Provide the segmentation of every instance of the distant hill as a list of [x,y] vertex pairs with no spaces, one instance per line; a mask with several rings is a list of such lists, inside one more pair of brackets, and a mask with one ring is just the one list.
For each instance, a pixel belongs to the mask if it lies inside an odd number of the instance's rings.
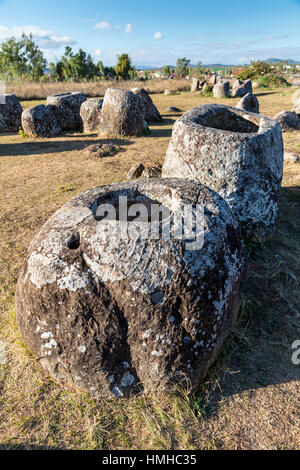
[[[300,61],[296,61],[291,59],[287,59],[269,58],[270,59],[263,60],[263,62],[273,64],[281,62],[285,62],[288,65],[293,65],[300,64]],[[205,68],[218,69],[225,69],[229,67],[234,67],[238,65],[236,64],[224,64],[218,63],[216,64],[201,64],[201,67]],[[138,65],[135,67],[139,70],[162,70],[164,66],[157,66],[157,67],[146,65]],[[175,69],[176,67],[177,66],[173,65],[168,64],[170,68],[171,69]],[[190,67],[195,68],[196,68],[196,65],[190,63]],[[242,65],[246,65],[248,64],[244,64]]]
[[263,62],[267,62],[271,64],[277,63],[280,62],[284,62],[289,65],[298,64],[300,63],[296,61],[291,59],[280,59],[274,58],[270,58],[268,59],[263,61]]
[[[141,65],[137,65],[135,66],[137,70],[162,70],[164,66],[157,66]],[[211,69],[219,68],[223,68],[232,67],[235,65],[229,64],[230,65],[220,64],[201,64],[201,67],[206,68],[213,68]],[[169,65],[170,69],[175,69],[176,67],[176,65],[165,64],[168,65]],[[190,67],[195,68],[198,66],[194,64],[190,64]]]

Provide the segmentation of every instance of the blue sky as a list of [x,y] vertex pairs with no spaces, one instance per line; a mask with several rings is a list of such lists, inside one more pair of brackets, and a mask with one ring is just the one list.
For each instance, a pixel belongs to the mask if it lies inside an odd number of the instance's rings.
[[178,57],[187,56],[194,64],[200,60],[203,64],[214,63],[236,64],[248,62],[253,59],[266,59],[270,57],[300,59],[300,0],[252,0],[248,2],[241,0],[151,0],[147,2],[128,0],[108,0],[104,1],[90,0],[81,1],[61,0],[0,0],[0,42],[13,35],[18,37],[22,31],[32,32],[35,40],[43,50],[47,59],[54,60],[60,57],[66,45],[71,45],[75,51],[80,47],[89,52],[95,60],[101,59],[105,65],[115,65],[117,54],[127,52],[135,65],[144,65],[159,66],[167,64],[175,64]]

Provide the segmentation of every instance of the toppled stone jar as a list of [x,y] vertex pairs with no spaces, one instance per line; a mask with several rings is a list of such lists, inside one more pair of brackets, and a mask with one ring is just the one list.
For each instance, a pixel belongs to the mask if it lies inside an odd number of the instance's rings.
[[66,93],[49,96],[46,101],[47,107],[49,107],[54,114],[62,130],[80,130],[82,126],[82,121],[80,115],[80,108],[82,103],[86,101],[86,98],[84,94],[79,92],[69,92],[71,93]]
[[276,121],[267,117],[223,105],[211,104],[194,108],[183,115],[175,124],[163,168],[162,177],[173,177],[195,179],[218,192],[228,203],[239,222],[243,232],[252,239],[264,240],[273,235],[277,218],[279,193],[281,186],[283,170],[283,144],[281,128]]
[[74,198],[51,217],[31,243],[25,265],[19,279],[17,290],[17,321],[24,338],[44,369],[63,385],[87,391],[98,397],[128,397],[138,393],[188,384],[197,385],[204,376],[220,349],[236,318],[240,300],[240,287],[244,269],[244,249],[239,228],[227,204],[217,193],[194,181],[175,179],[159,180],[155,179],[94,188]]
[[22,114],[22,126],[24,131],[28,136],[33,137],[54,137],[59,135],[62,131],[53,112],[49,107],[43,105],[39,105],[34,107],[26,109]]

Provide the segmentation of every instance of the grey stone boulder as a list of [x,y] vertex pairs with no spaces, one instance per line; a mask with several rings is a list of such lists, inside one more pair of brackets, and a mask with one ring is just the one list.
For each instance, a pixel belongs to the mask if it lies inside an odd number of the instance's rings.
[[249,93],[251,93],[253,92],[252,85],[252,81],[250,80],[243,82],[236,80],[233,85],[232,92],[232,94],[233,98],[242,97],[243,97]]
[[222,82],[218,82],[215,86],[214,84],[213,92],[213,96],[216,98],[225,98],[229,96],[230,92],[230,88],[229,81],[226,81]]
[[194,77],[195,78],[192,78],[191,88],[191,92],[195,92],[199,90],[200,84],[199,79],[198,79]]
[[278,210],[278,199],[281,186],[283,169],[283,143],[281,129],[277,121],[261,115],[247,112],[231,107],[215,104],[197,107],[189,111],[176,121],[163,168],[162,176],[195,179],[215,190],[228,202],[244,233],[253,240],[265,240],[274,233]]
[[80,110],[82,103],[86,101],[86,98],[84,94],[79,92],[69,92],[71,93],[66,93],[49,96],[46,101],[46,105],[49,106],[55,115],[60,126],[64,130],[80,130],[82,127],[82,123],[80,115]]
[[144,106],[145,116],[145,120],[148,122],[159,122],[163,119],[162,118],[159,112],[148,93],[144,88],[135,88],[131,89],[132,93],[140,97],[142,101]]
[[144,164],[142,163],[137,163],[131,167],[127,174],[127,179],[129,180],[133,180],[137,179],[141,177],[145,168]]
[[210,75],[206,80],[206,83],[208,87],[213,88],[214,86],[217,82],[217,75],[215,74]]
[[81,105],[80,110],[80,114],[82,121],[83,132],[87,133],[97,131],[100,123],[100,119],[103,102],[103,99],[92,99],[85,101]]
[[201,93],[204,93],[212,90],[212,88],[205,82],[201,90]]
[[0,94],[0,132],[4,132],[15,131],[19,130],[21,123],[22,108],[18,99],[14,94]]
[[145,112],[143,103],[140,97],[130,91],[119,89],[109,88],[106,92],[104,98],[98,131],[101,136],[121,137],[126,136],[136,136],[141,134],[147,126],[145,119]]
[[282,111],[273,118],[279,123],[281,127],[283,132],[288,131],[300,130],[300,119],[298,115],[294,112],[288,111]]
[[294,153],[290,152],[284,152],[284,161],[289,163],[290,162],[294,163],[298,163],[300,162],[300,158],[299,154]]
[[242,110],[247,111],[254,113],[259,113],[259,103],[257,98],[253,93],[249,93],[243,97],[238,103],[236,106],[237,108]]
[[26,134],[31,137],[54,137],[60,134],[62,130],[58,123],[55,115],[50,108],[44,105],[40,105],[33,107],[26,110],[22,113],[22,127],[25,133]]
[[160,178],[162,173],[162,166],[160,163],[154,162],[150,162],[143,164],[144,163],[139,163],[133,166],[129,171],[127,175],[127,179],[129,180],[133,180],[141,178],[141,179],[154,178]]
[[[123,183],[90,189],[71,200],[51,217],[31,242],[25,264],[18,282],[16,298],[17,322],[26,342],[43,368],[59,383],[104,398],[127,397],[143,392],[155,392],[159,389],[190,385],[197,386],[204,377],[210,365],[218,353],[236,318],[240,302],[240,289],[244,271],[245,255],[239,227],[225,201],[212,190],[196,182],[184,180],[153,180]],[[182,240],[179,231],[183,207],[200,214],[196,232],[204,241],[193,246],[191,229]],[[170,223],[174,231],[172,236],[156,236],[160,226],[163,231]],[[162,219],[153,216],[153,206],[162,211]],[[134,218],[140,213],[139,223]],[[130,217],[124,218],[127,209]]]
[[144,179],[151,178],[161,178],[162,170],[162,166],[160,163],[156,162],[150,162],[146,164],[144,170],[142,174],[142,178]]

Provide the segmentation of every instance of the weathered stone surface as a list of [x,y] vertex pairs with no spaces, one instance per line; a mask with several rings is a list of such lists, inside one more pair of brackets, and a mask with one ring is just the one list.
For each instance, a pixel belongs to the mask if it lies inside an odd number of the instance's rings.
[[22,126],[24,131],[28,136],[35,137],[54,137],[60,134],[62,130],[57,121],[56,117],[49,106],[39,105],[38,106],[30,108],[26,110],[22,113]]
[[284,152],[284,161],[287,162],[299,163],[300,162],[300,158],[299,154],[294,153],[290,152]]
[[137,163],[137,164],[131,167],[127,175],[127,179],[129,180],[133,180],[137,179],[141,177],[145,168],[144,164],[142,163]]
[[141,88],[133,88],[131,91],[136,95],[140,97],[142,101],[144,106],[145,116],[145,120],[148,122],[160,122],[162,119],[160,114],[158,110],[154,104],[151,98],[145,89]]
[[162,165],[156,162],[150,163],[145,164],[145,167],[141,177],[143,178],[141,179],[154,178],[160,178],[162,173]]
[[217,82],[217,75],[215,74],[210,75],[206,80],[206,83],[208,87],[213,88],[214,86]]
[[191,92],[195,92],[199,90],[199,81],[198,79],[194,77],[195,78],[192,78],[191,88]]
[[156,162],[149,162],[149,163],[142,164],[144,163],[139,163],[133,166],[129,171],[127,175],[127,179],[129,180],[133,180],[141,178],[141,179],[156,178],[160,178],[162,173],[162,165]]
[[257,98],[253,93],[249,93],[243,97],[238,103],[236,107],[245,111],[248,111],[254,113],[259,113],[259,103]]
[[[196,386],[203,378],[231,328],[239,308],[241,279],[244,266],[244,250],[238,225],[225,201],[216,193],[195,181],[176,180],[147,180],[94,188],[74,198],[51,217],[31,243],[26,261],[18,283],[16,301],[17,321],[25,340],[43,368],[61,384],[90,392],[93,396],[108,398],[129,396],[141,391],[147,392],[169,387],[177,383],[185,385],[187,380]],[[99,205],[111,204],[118,210],[120,196],[127,197],[127,204],[132,216],[145,206],[150,210],[152,204],[159,204],[164,210],[163,224],[167,226],[170,219],[175,230],[178,226],[178,210],[185,204],[204,206],[204,245],[202,249],[194,249],[184,240],[158,237],[146,238],[150,228],[158,228],[158,223],[149,221],[149,214],[145,216],[140,233],[135,222],[123,222],[98,218]],[[118,235],[124,227],[128,229],[131,236]]]
[[249,93],[251,93],[253,92],[252,87],[252,81],[250,80],[243,82],[236,80],[233,85],[232,94],[232,95],[234,98],[239,97],[243,97]]
[[64,130],[80,130],[82,125],[80,114],[80,108],[82,103],[86,101],[86,98],[84,94],[79,92],[74,92],[70,93],[66,93],[54,95],[48,97],[46,103],[51,109],[55,115],[60,126]]
[[205,82],[201,90],[201,93],[203,93],[207,92],[211,90],[211,87],[206,83]]
[[19,130],[21,123],[22,108],[18,99],[14,94],[0,94],[0,132],[4,132],[15,131]]
[[215,190],[228,202],[233,212],[239,221],[244,233],[251,238],[261,240],[269,238],[274,232],[278,209],[277,203],[281,186],[283,167],[283,145],[281,128],[276,121],[264,116],[217,104],[212,104],[198,107],[186,113],[176,121],[163,168],[162,177],[174,177],[195,179]]
[[170,90],[166,89],[164,93],[164,94],[168,96],[172,94]]
[[288,131],[299,130],[300,128],[300,119],[298,115],[294,112],[288,111],[282,111],[273,118],[281,125],[282,131]]
[[234,94],[238,88],[242,86],[243,84],[243,82],[241,80],[237,79],[235,79],[232,84],[232,94],[234,97]]
[[219,82],[215,85],[214,86],[213,90],[213,94],[215,98],[223,98],[228,97],[230,92],[230,88],[229,81],[224,81],[226,82]]
[[298,115],[300,115],[300,97],[299,99],[295,101],[293,108],[293,111]]
[[88,146],[84,149],[84,151],[88,156],[89,157],[97,159],[106,157],[113,156],[122,151],[124,150],[120,147],[116,145],[108,144],[104,144],[98,143],[100,144],[95,144]]
[[142,102],[141,98],[130,91],[120,89],[108,88],[105,94],[100,120],[99,133],[106,136],[121,136],[140,135],[147,126],[145,119],[143,102]]
[[82,126],[85,133],[97,131],[100,123],[100,119],[103,102],[103,99],[89,99],[91,100],[84,101],[81,105],[80,110],[80,114],[82,121]]

